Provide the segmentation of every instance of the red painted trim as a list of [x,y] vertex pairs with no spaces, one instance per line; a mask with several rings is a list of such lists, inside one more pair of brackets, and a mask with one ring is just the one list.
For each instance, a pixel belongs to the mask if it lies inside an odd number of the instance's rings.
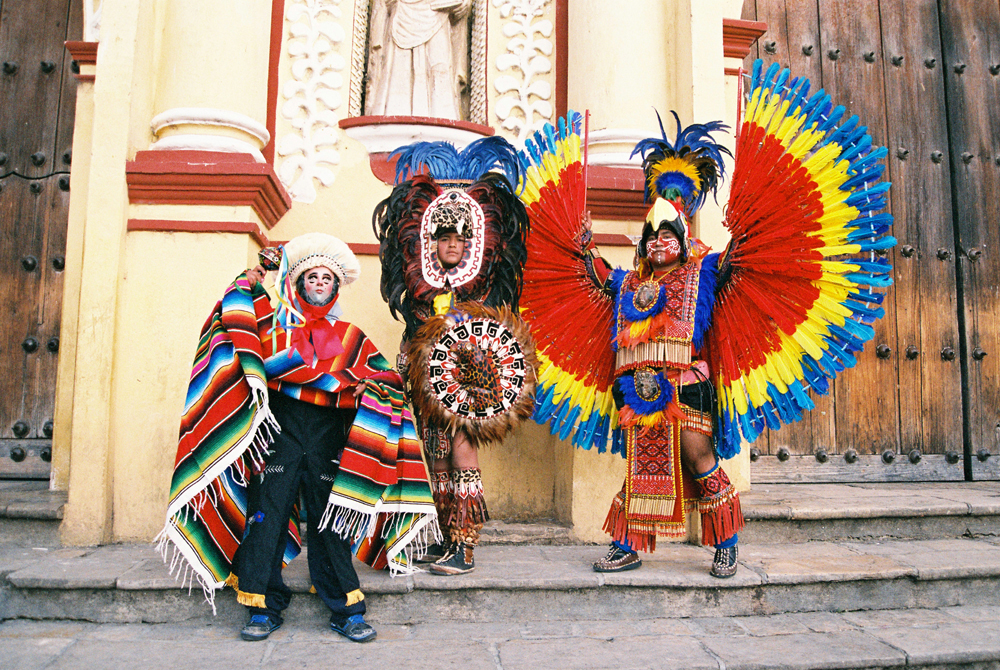
[[645,216],[649,207],[644,200],[644,177],[641,168],[615,168],[596,165],[588,166],[587,186],[587,200],[589,209],[595,218],[618,220],[642,220]]
[[[364,256],[378,256],[380,245],[376,243],[361,243],[347,242],[348,246],[355,255]],[[289,240],[269,240],[269,246],[277,247],[287,243]]]
[[96,65],[99,42],[73,41],[65,41],[64,45],[71,56],[79,65]]
[[292,201],[269,163],[257,163],[249,154],[189,151],[139,151],[134,161],[126,162],[126,174],[130,203],[159,204],[251,206],[268,230],[291,208]]
[[390,159],[390,154],[386,152],[370,153],[370,164],[373,174],[384,183],[391,186],[395,186],[395,170],[398,159],[394,157]]
[[593,233],[593,240],[595,244],[603,246],[620,246],[631,247],[635,246],[631,240],[625,234],[607,233]]
[[266,127],[270,135],[270,141],[262,150],[262,154],[267,162],[273,165],[274,161],[276,122],[276,112],[278,101],[279,79],[279,69],[284,23],[284,8],[285,0],[272,0],[267,94]]
[[753,44],[767,31],[768,27],[767,23],[763,22],[739,19],[723,18],[723,35],[724,57],[743,59],[747,57]]
[[728,68],[728,67],[724,69],[724,74],[728,76],[738,76],[740,72],[740,68]]
[[357,255],[369,256],[368,255],[378,256],[380,244],[375,243],[348,243],[349,248]]
[[255,223],[249,222],[226,221],[222,222],[163,220],[129,219],[127,225],[127,231],[179,232],[192,233],[226,233],[249,234],[260,247],[266,247],[272,244]]
[[555,9],[555,58],[556,62],[555,77],[555,93],[556,113],[557,117],[564,117],[568,110],[568,24],[569,4],[568,0],[556,0]]
[[[91,66],[96,66],[98,49],[99,42],[71,41],[65,41],[64,46],[70,54],[72,59],[77,63],[78,67],[86,65]],[[87,82],[91,82],[95,81],[95,74],[86,74],[74,73],[74,77],[79,81]]]
[[466,121],[427,117],[405,116],[375,116],[369,115],[342,119],[339,123],[339,127],[343,129],[360,126],[396,124],[437,126],[442,127],[450,127],[465,130],[487,136],[493,136],[497,132],[492,127]]

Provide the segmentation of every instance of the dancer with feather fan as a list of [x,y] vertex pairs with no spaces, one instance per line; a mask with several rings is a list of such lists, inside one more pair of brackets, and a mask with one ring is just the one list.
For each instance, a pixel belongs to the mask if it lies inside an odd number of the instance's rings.
[[432,489],[445,542],[431,546],[424,558],[431,572],[444,575],[462,574],[474,570],[474,549],[488,515],[476,448],[500,441],[521,420],[532,414],[536,364],[532,337],[517,312],[526,253],[527,215],[513,188],[518,181],[519,163],[514,148],[502,138],[493,137],[476,141],[460,152],[446,142],[416,143],[396,150],[397,164],[396,185],[390,196],[376,207],[372,223],[380,242],[382,295],[394,316],[406,322],[398,368],[407,376],[432,472]]
[[[625,484],[613,502],[604,526],[614,540],[606,557],[594,565],[595,571],[622,571],[641,566],[637,550],[654,551],[657,538],[680,539],[686,535],[686,513],[699,511],[703,543],[717,547],[711,574],[726,578],[736,573],[738,531],[744,526],[738,494],[718,462],[739,452],[741,439],[753,442],[766,426],[776,430],[814,406],[808,392],[826,393],[835,375],[856,363],[853,355],[871,337],[891,268],[874,253],[896,243],[887,233],[892,216],[882,212],[889,184],[880,182],[885,149],[876,149],[856,116],[841,124],[844,107],[834,107],[823,90],[809,97],[809,82],[773,65],[766,73],[755,63],[747,114],[740,128],[726,221],[732,240],[722,254],[712,253],[690,234],[689,221],[725,176],[724,156],[730,153],[711,136],[728,128],[719,122],[680,127],[671,142],[661,126],[661,137],[639,141],[633,153],[642,156],[647,200],[652,202],[636,252],[635,271],[613,270],[596,254],[584,213],[579,115],[572,113],[555,128],[548,126],[520,153],[524,170],[523,198],[533,226],[521,306],[539,348],[540,371],[534,419],[578,446],[620,453],[628,462]],[[570,324],[564,317],[567,309],[578,315]]]

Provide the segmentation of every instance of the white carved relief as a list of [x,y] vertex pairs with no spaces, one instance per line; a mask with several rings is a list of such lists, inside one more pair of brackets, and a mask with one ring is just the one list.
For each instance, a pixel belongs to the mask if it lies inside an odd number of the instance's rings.
[[339,21],[341,17],[340,0],[296,0],[290,3],[286,12],[287,35],[287,50],[291,65],[291,79],[285,83],[282,92],[284,100],[280,113],[295,130],[282,136],[276,144],[276,153],[283,158],[277,169],[278,175],[294,200],[308,203],[315,202],[317,195],[314,179],[327,187],[333,183],[336,174],[329,168],[340,164],[340,155],[336,148],[339,135],[336,111],[343,102],[341,92],[346,61],[337,50],[346,37]]
[[551,82],[541,76],[552,71],[551,57],[553,49],[551,38],[554,26],[550,20],[541,18],[550,0],[492,0],[505,20],[502,33],[509,39],[506,52],[498,56],[496,64],[499,72],[512,72],[497,77],[493,85],[500,95],[496,103],[496,116],[503,128],[516,133],[520,141],[552,119],[553,111]]
[[84,31],[83,40],[89,42],[98,42],[99,38],[101,18],[101,12],[103,0],[84,0]]
[[457,120],[462,118],[462,84],[468,81],[468,55],[469,17],[472,6],[471,0],[374,0],[369,23],[368,84],[364,114],[380,116],[417,116]]

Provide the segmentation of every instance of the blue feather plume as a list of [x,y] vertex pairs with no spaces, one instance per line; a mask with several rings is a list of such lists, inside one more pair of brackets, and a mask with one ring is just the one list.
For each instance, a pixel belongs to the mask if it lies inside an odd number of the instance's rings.
[[397,185],[422,173],[428,173],[435,181],[442,182],[464,180],[475,181],[487,172],[494,171],[502,173],[515,188],[520,178],[520,165],[516,150],[505,138],[494,136],[474,141],[461,151],[449,142],[440,141],[415,143],[397,148],[390,155],[390,159],[398,156],[395,181]]
[[[683,129],[676,112],[671,111],[676,123],[676,133],[673,142],[668,139],[658,111],[657,116],[662,138],[648,138],[638,141],[630,156],[641,155],[643,159],[643,166],[646,173],[645,196],[647,203],[657,195],[664,197],[671,188],[675,188],[680,192],[688,214],[692,214],[701,207],[710,192],[715,196],[719,185],[725,176],[724,155],[733,156],[728,148],[714,141],[711,133],[728,131],[729,127],[721,121],[690,125]],[[656,194],[650,192],[650,176],[658,162],[668,157],[675,157],[685,160],[697,170],[700,183],[694,184],[688,176],[674,172],[661,174],[654,179]]]

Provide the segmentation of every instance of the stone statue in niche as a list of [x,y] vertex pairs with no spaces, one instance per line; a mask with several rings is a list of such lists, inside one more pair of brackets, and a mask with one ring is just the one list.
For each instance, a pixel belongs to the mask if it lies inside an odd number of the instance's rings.
[[368,81],[364,114],[386,116],[420,116],[460,120],[468,118],[469,22],[471,0],[373,0],[369,26]]

